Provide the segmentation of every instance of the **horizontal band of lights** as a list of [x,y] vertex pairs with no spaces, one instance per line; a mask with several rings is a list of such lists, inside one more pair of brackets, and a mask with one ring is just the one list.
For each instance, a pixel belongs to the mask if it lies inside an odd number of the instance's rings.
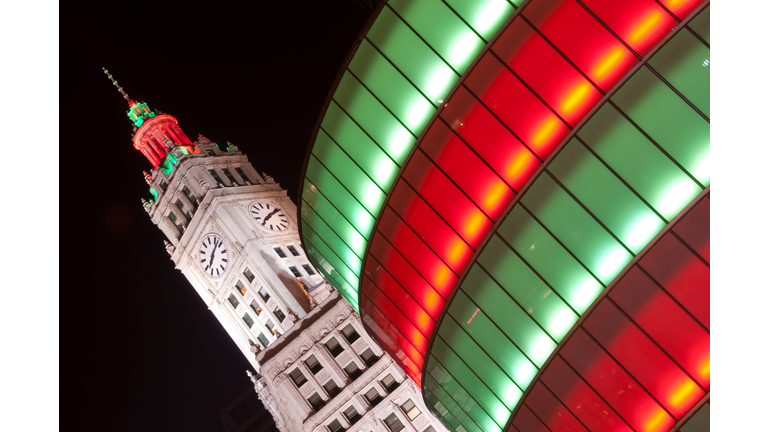
[[416,2],[394,0],[387,3],[361,42],[336,88],[316,136],[306,170],[300,208],[303,241],[311,243],[316,260],[331,283],[357,308],[362,260],[371,237],[374,223],[383,208],[384,200],[417,138],[455,83],[522,0],[420,0]]

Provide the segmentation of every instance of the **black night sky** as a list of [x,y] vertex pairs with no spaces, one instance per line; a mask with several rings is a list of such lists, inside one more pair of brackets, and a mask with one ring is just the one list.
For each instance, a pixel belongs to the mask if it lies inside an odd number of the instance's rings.
[[256,169],[274,177],[296,202],[300,171],[311,133],[336,74],[367,18],[352,0],[320,2],[255,2],[232,5],[190,2],[174,6],[154,2],[68,5],[61,18],[60,243],[61,382],[60,394],[62,430],[92,431],[223,431],[218,412],[251,384],[244,371],[250,366],[201,299],[175,267],[163,247],[164,237],[142,208],[140,198],[151,198],[141,171],[153,168],[141,153],[132,148],[131,125],[125,114],[128,105],[100,69],[105,66],[132,98],[176,117],[185,133],[194,140],[200,133],[224,147],[229,140],[246,153]]

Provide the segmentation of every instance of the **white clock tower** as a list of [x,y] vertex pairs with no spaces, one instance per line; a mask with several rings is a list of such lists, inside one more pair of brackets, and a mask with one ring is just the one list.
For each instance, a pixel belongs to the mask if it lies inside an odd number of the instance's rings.
[[308,261],[301,247],[297,227],[296,208],[284,189],[266,174],[260,175],[236,146],[228,143],[225,149],[201,135],[194,143],[183,132],[174,117],[150,110],[145,102],[135,103],[104,70],[129,104],[128,117],[134,125],[133,145],[154,165],[151,173],[144,173],[153,198],[142,202],[151,219],[167,237],[166,248],[176,266],[186,277],[256,370],[261,369],[252,352],[266,348],[330,294],[331,288]]

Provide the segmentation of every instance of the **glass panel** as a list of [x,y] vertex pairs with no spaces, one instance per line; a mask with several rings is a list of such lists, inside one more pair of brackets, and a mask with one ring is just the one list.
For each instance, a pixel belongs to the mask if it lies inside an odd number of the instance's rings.
[[701,257],[708,262],[710,261],[710,198],[705,196],[702,200],[691,209],[672,229],[675,233]]
[[513,252],[496,236],[493,236],[478,259],[483,268],[489,273],[524,310],[543,327],[556,342],[560,342],[573,325],[578,319],[578,315],[573,312],[562,299],[552,292],[550,288]]
[[579,137],[641,196],[663,216],[668,220],[672,220],[702,189],[610,104],[604,104],[578,132]]
[[438,56],[399,18],[398,18],[390,8],[384,7],[366,36],[398,69],[436,105],[443,99],[459,77],[442,59]]
[[708,329],[710,328],[710,279],[709,268],[676,238],[671,233],[667,233],[640,261],[639,265],[674,298]]
[[688,23],[688,27],[689,27],[700,36],[709,44],[711,44],[710,39],[710,7],[708,6],[699,13],[699,14]]
[[660,0],[660,3],[668,9],[680,19],[684,19],[705,0],[689,0],[685,1],[675,0]]
[[[491,39],[505,21],[515,10],[511,5],[504,0],[447,0],[446,3],[461,17],[468,23],[487,41]],[[513,0],[512,3],[518,6],[522,3],[522,0]]]
[[539,0],[528,5],[522,13],[568,58],[595,83],[605,91],[609,90],[640,60],[596,20],[575,0]]
[[669,41],[647,62],[658,72],[677,90],[708,117],[710,117],[710,50],[688,30],[684,28]]
[[646,245],[666,224],[591,153],[577,139],[573,139],[546,168],[596,217],[628,247],[637,255]]
[[585,322],[583,326],[602,347],[617,361],[660,403],[675,417],[679,419],[704,395],[703,391],[684,373],[612,303],[606,299],[601,302]]
[[[336,252],[336,255],[344,261],[347,266],[356,274],[360,273],[362,262],[360,258],[326,225],[322,219],[318,218],[312,218],[312,231],[318,236],[323,239],[323,242]],[[301,219],[305,222],[305,218]]]
[[319,217],[342,238],[347,245],[360,257],[363,255],[366,243],[365,239],[360,233],[327,199],[308,179],[305,183],[302,197],[303,201],[301,211],[301,217],[309,221],[311,225],[315,216]]
[[571,126],[575,126],[601,98],[600,92],[581,75],[577,71],[522,19],[515,19],[493,46],[493,51],[536,93]]
[[338,86],[333,98],[360,126],[390,155],[397,164],[401,165],[415,142],[415,137],[367,90],[349,72],[345,73]]
[[[348,301],[359,311],[356,289],[351,286],[325,258],[309,240],[304,235],[303,243],[307,251],[307,258],[319,269],[326,279],[330,281]],[[332,253],[326,246],[322,249]]]
[[525,405],[553,431],[580,431],[587,432],[587,430],[561,402],[539,381],[533,388],[531,392],[526,398]]
[[523,432],[550,432],[548,428],[534,415],[526,405],[522,405],[513,421],[513,425]]
[[452,65],[459,74],[463,74],[485,44],[471,29],[442,2],[438,0],[425,0],[417,2],[412,2],[408,0],[393,0],[386,3],[391,7],[444,59]]
[[[423,357],[409,341],[372,302],[366,295],[361,295],[361,306],[373,320],[365,323],[374,332],[370,333],[378,339],[382,346],[386,347],[395,354],[393,358],[400,362],[402,367],[413,374],[420,374],[423,363]],[[369,348],[362,353],[360,355],[369,367],[378,360]],[[383,333],[378,335],[377,331]]]
[[638,384],[634,379],[630,376],[593,341],[582,329],[578,329],[559,353],[571,366],[579,374],[611,405],[626,422],[636,430],[651,432],[667,431],[674,423],[674,419],[667,414]]
[[350,285],[356,287],[358,281],[357,274],[350,270],[346,265],[322,239],[302,220],[302,232],[304,236],[313,246],[335,269]]
[[657,143],[705,186],[709,186],[709,148],[710,144],[709,123],[691,108],[665,84],[658,79],[648,68],[644,67],[639,70],[612,96],[611,100]]
[[635,265],[614,288],[609,295],[623,311],[633,320],[669,355],[704,387],[708,389],[710,380],[710,343],[709,334],[641,271]]
[[473,266],[462,285],[462,289],[478,307],[470,316],[460,315],[456,318],[464,322],[468,321],[472,322],[480,316],[479,328],[489,325],[483,322],[483,316],[487,315],[492,321],[540,368],[556,345],[548,335],[516,304],[488,276],[479,266]]
[[[456,431],[459,426],[463,426],[468,431],[482,431],[468,414],[440,387],[431,375],[427,374],[425,382],[425,398],[428,403],[431,402],[430,396],[436,399],[433,405],[445,424],[452,426]],[[477,405],[470,399],[462,402],[465,404]],[[444,412],[440,408],[446,410]]]
[[[516,405],[523,393],[514,383],[499,367],[459,326],[451,317],[446,317],[442,322],[438,333],[445,343],[449,345],[459,357],[479,378],[511,411]],[[496,418],[504,423],[506,419]]]
[[533,215],[567,248],[606,285],[617,275],[633,257],[602,227],[558,185],[547,174],[542,174],[533,184],[521,200]]

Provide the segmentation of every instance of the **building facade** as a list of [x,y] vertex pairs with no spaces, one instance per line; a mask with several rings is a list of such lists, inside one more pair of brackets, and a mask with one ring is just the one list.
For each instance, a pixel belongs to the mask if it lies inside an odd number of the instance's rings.
[[231,432],[278,432],[273,416],[263,405],[253,387],[249,387],[230,403],[221,410],[221,417],[226,429]]
[[709,2],[697,0],[476,0],[392,0],[378,6],[339,73],[315,128],[302,176],[300,238],[312,262],[360,313],[367,332],[393,356],[418,385],[430,409],[453,431],[632,430],[651,432],[681,429],[710,398],[709,339],[709,115]]

